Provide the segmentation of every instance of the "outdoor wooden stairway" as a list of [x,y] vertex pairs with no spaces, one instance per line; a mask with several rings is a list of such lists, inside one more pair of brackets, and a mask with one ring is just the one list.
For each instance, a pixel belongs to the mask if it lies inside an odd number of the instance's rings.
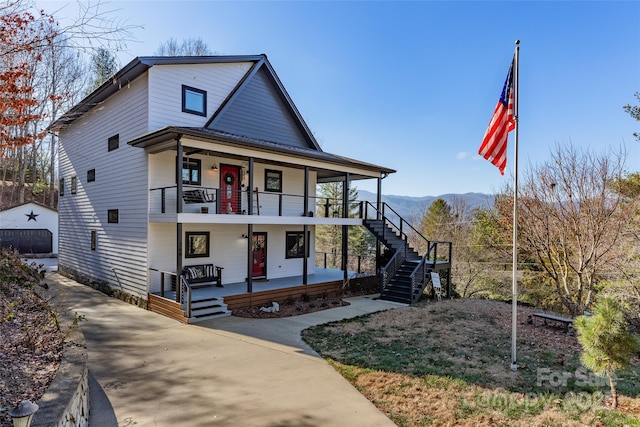
[[148,294],[148,310],[155,312],[179,321],[183,323],[195,323],[211,319],[230,316],[231,312],[227,307],[222,298],[192,296],[191,290],[187,291],[183,287],[183,292],[180,298],[182,302],[177,301],[152,294]]
[[[432,271],[446,272],[446,284],[450,284],[451,252],[451,242],[444,242],[430,241],[423,236],[391,208],[383,204],[379,212],[372,204],[367,203],[363,222],[366,228],[382,243],[391,251],[392,256],[388,263],[381,269],[380,274],[381,289],[380,298],[386,300],[410,304],[417,302],[426,287],[430,284]],[[408,227],[419,242],[421,238],[426,244],[426,253],[423,257],[412,247],[408,243],[408,237],[404,230]],[[447,253],[438,257],[438,245],[447,246]],[[389,209],[395,218],[390,218],[385,214]],[[372,213],[376,216],[370,219],[368,213]]]

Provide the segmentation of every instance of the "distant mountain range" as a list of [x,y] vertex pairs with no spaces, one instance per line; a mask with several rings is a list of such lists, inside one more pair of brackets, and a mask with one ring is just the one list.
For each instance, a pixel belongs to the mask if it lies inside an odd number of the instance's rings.
[[[443,199],[451,206],[456,199],[462,199],[466,204],[469,211],[479,207],[488,207],[493,206],[495,196],[481,193],[467,193],[463,194],[445,194],[437,196],[428,196],[418,197],[391,195],[382,195],[382,201],[385,202],[407,221],[420,218],[423,212],[437,199]],[[376,202],[376,194],[365,190],[358,190],[358,199],[372,202]]]

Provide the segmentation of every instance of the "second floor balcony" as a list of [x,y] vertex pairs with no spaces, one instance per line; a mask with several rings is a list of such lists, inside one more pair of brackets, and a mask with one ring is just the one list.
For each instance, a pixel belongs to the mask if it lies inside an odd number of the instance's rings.
[[[323,196],[306,196],[299,195],[244,189],[237,191],[225,191],[219,188],[183,185],[181,195],[177,186],[151,188],[149,194],[149,214],[152,221],[164,222],[173,220],[177,214],[191,214],[203,216],[198,222],[232,222],[236,223],[268,221],[272,222],[331,223],[358,223],[362,217],[362,202],[350,200],[348,204],[347,215],[344,215],[344,201]],[[255,217],[260,217],[262,221]]]

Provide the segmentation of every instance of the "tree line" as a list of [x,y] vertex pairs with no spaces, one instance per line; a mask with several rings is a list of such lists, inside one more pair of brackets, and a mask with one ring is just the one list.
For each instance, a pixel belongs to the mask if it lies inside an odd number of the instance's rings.
[[[523,303],[575,316],[590,310],[597,295],[612,295],[626,307],[631,322],[640,328],[640,253],[638,246],[640,235],[640,174],[625,172],[626,152],[610,149],[601,153],[583,150],[569,144],[556,146],[546,161],[527,165],[519,178],[517,220],[519,300]],[[507,185],[497,194],[493,205],[469,211],[461,200],[450,205],[441,199],[435,201],[422,215],[420,231],[430,239],[453,241],[452,281],[458,295],[465,297],[480,297],[507,300],[511,299],[513,214],[513,183]]]
[[[135,26],[116,18],[115,12],[100,2],[77,2],[78,14],[67,23],[60,23],[54,15],[35,8],[31,0],[3,0],[0,4],[0,210],[32,200],[57,209],[57,149],[56,130],[48,127],[83,98],[112,77],[121,66],[115,54],[125,48]],[[159,46],[156,55],[209,55],[212,51],[200,38],[181,41],[171,38]]]

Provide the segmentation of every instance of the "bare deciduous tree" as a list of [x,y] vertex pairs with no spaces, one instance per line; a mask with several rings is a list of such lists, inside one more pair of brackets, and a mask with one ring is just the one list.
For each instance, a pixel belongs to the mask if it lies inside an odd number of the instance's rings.
[[62,25],[51,15],[41,11],[33,12],[34,4],[31,0],[0,1],[0,93],[0,167],[0,208],[25,201],[25,191],[30,189],[34,196],[41,197],[47,202],[45,186],[49,184],[48,203],[55,208],[55,140],[53,135],[45,136],[45,128],[76,100],[75,96],[83,92],[80,87],[85,85],[81,65],[84,60],[83,55],[98,46],[118,50],[125,44],[133,27],[113,18],[112,11],[106,10],[100,1],[78,2],[79,14],[69,25]]
[[635,202],[611,190],[613,183],[623,175],[625,152],[597,154],[580,150],[571,145],[557,146],[551,154],[551,160],[536,166],[530,164],[523,174],[519,191],[519,219],[518,224],[520,253],[536,262],[553,285],[562,304],[573,314],[579,314],[592,300],[595,286],[602,278],[602,274],[611,270],[623,254],[620,250],[630,224],[629,218],[638,210]]
[[212,55],[213,53],[204,41],[200,38],[195,38],[185,39],[180,43],[174,38],[170,38],[170,39],[162,43],[155,53],[155,55],[162,56],[203,56]]

